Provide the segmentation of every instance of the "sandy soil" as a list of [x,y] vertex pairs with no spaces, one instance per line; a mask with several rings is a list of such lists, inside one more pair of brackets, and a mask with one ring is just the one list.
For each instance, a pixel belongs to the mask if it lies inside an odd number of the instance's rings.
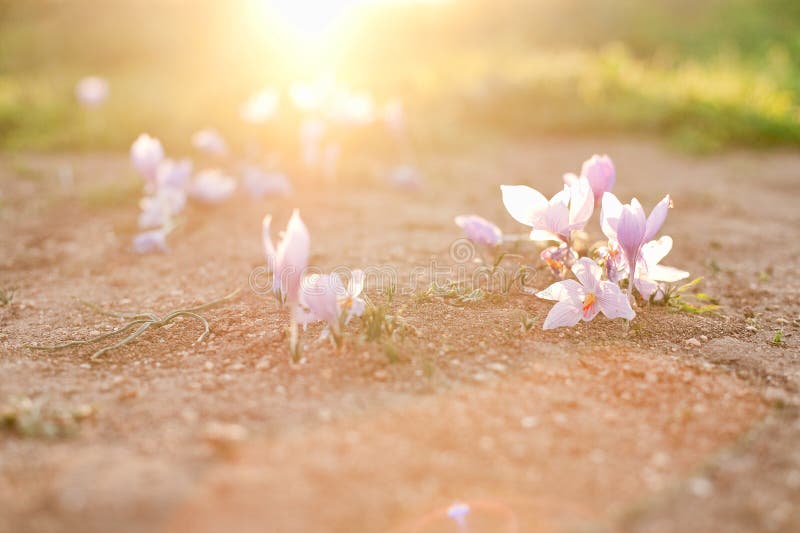
[[[365,171],[347,176],[337,185],[301,180],[290,200],[256,201],[242,197],[217,208],[191,207],[170,239],[170,255],[138,257],[127,249],[135,227],[136,197],[98,202],[131,174],[124,155],[0,155],[0,286],[18,288],[13,302],[0,308],[0,405],[14,406],[22,396],[49,411],[75,412],[72,434],[55,437],[0,428],[0,532],[194,531],[457,531],[445,510],[456,500],[470,504],[469,531],[800,531],[800,355],[799,240],[800,154],[742,152],[697,159],[676,155],[648,142],[585,140],[492,145],[475,152],[424,159],[428,185],[419,193],[398,193]],[[620,197],[636,195],[649,207],[668,191],[676,203],[663,230],[677,242],[666,262],[705,277],[701,288],[723,305],[720,314],[696,316],[659,307],[642,308],[628,335],[622,324],[601,319],[567,331],[543,332],[539,327],[551,304],[516,291],[460,306],[404,291],[391,304],[408,326],[392,348],[362,339],[356,320],[341,353],[318,339],[319,327],[307,331],[304,364],[289,365],[284,316],[269,297],[245,290],[233,301],[202,312],[211,322],[212,336],[199,344],[200,324],[184,319],[145,334],[136,342],[92,362],[87,347],[44,353],[23,348],[28,343],[50,344],[109,331],[122,322],[79,306],[76,297],[124,312],[165,311],[208,301],[243,286],[262,261],[260,219],[269,211],[281,226],[294,206],[299,207],[312,235],[312,262],[322,268],[394,265],[402,280],[418,266],[454,266],[449,247],[460,235],[452,216],[472,211],[497,221],[509,233],[523,230],[503,210],[497,185],[524,182],[552,194],[559,185],[560,175],[600,149],[615,157]],[[74,169],[75,185],[60,185],[58,173],[68,165]],[[538,250],[527,242],[516,250],[532,265]],[[535,323],[529,332],[520,327],[523,312]],[[534,283],[541,288],[552,280],[538,271]],[[770,343],[779,328],[784,332],[782,345]]]

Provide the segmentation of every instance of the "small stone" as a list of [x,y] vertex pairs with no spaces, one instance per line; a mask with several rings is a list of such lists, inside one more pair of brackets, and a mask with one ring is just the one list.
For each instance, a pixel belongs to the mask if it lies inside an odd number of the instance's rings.
[[243,426],[236,424],[230,424],[215,422],[211,422],[206,427],[204,431],[204,437],[218,452],[225,453],[230,453],[233,446],[244,441],[248,436],[248,430]]
[[707,342],[709,340],[707,336],[705,335],[701,335],[699,338],[700,341],[703,342]]
[[694,338],[690,338],[685,341],[685,345],[692,347],[700,347],[701,343],[698,339]]
[[520,421],[521,426],[524,428],[529,429],[535,427],[538,423],[538,419],[534,416],[524,416]]
[[214,364],[210,361],[206,361],[208,362],[205,362],[204,366],[206,370],[211,370],[214,368]]
[[388,377],[388,373],[384,370],[378,370],[374,372],[373,377],[379,381],[385,381]]
[[786,319],[782,317],[780,317],[774,320],[778,324],[787,325],[790,323],[789,320]]
[[80,368],[85,369],[91,369],[91,364],[87,363],[82,363],[80,366]]
[[752,325],[747,325],[745,329],[750,332],[754,333],[758,331],[758,329],[756,326]]

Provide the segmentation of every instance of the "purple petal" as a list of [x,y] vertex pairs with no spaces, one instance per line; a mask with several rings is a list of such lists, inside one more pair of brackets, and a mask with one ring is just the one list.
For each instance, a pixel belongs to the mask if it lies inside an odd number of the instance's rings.
[[672,204],[669,195],[666,195],[654,208],[651,213],[646,222],[646,231],[644,240],[647,241],[652,240],[662,227],[667,215],[668,211]]
[[502,242],[503,235],[501,230],[493,223],[477,215],[460,215],[455,218],[455,223],[465,231],[467,238],[476,243],[488,246],[496,246]]
[[646,227],[646,222],[643,211],[631,205],[624,205],[617,226],[617,241],[628,259],[629,263],[635,262],[638,258],[641,247],[644,242]]
[[611,191],[615,183],[615,169],[611,158],[606,155],[594,155],[582,164],[581,175],[587,178],[594,195],[595,201],[600,201],[605,192]]
[[576,325],[581,319],[583,314],[581,300],[571,299],[560,301],[554,305],[546,317],[543,327],[544,330],[554,329],[560,327],[568,327]]
[[166,231],[158,229],[160,230],[153,230],[140,233],[135,236],[133,242],[133,248],[134,252],[141,254],[160,252],[168,252],[168,247],[166,241]]
[[597,291],[599,281],[602,275],[602,268],[589,258],[583,257],[572,266],[572,271],[588,293]]
[[598,303],[601,311],[605,316],[611,319],[616,318],[624,318],[631,321],[635,316],[635,313],[630,305],[626,294],[622,292],[616,284],[605,281],[600,283],[600,290],[597,294]]

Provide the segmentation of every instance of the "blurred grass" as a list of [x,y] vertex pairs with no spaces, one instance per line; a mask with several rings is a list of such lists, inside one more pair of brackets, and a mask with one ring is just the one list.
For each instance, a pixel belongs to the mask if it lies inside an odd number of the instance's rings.
[[[409,109],[410,127],[418,145],[436,147],[498,135],[581,135],[613,133],[661,136],[682,150],[702,152],[737,146],[800,145],[800,3],[795,0],[653,0],[645,3],[633,0],[453,0],[444,3],[377,6],[351,22],[328,66],[346,83],[373,91],[378,99],[401,96]],[[125,149],[140,131],[149,131],[165,140],[169,148],[186,149],[192,131],[212,124],[235,144],[256,135],[272,145],[296,136],[297,117],[282,116],[270,127],[255,132],[238,121],[238,107],[249,93],[265,85],[287,86],[290,81],[313,73],[295,64],[296,50],[286,47],[277,21],[253,17],[252,0],[226,2],[170,0],[74,0],[70,2],[0,0],[0,147],[7,149]],[[74,102],[74,82],[88,73],[108,77],[113,95],[102,109],[84,110]],[[361,144],[375,139],[369,130],[353,140]]]

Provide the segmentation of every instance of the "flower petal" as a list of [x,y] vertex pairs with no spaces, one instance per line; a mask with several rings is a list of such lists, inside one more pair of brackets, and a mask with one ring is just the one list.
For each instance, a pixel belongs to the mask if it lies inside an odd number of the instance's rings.
[[594,207],[594,194],[587,178],[581,177],[578,181],[570,186],[570,195],[569,218],[570,230],[575,230],[582,229],[586,224],[592,215]]
[[668,211],[672,204],[670,196],[666,195],[652,210],[646,222],[646,226],[645,241],[652,240],[662,227],[667,215]]
[[535,294],[537,297],[548,300],[560,301],[572,298],[573,299],[582,299],[584,294],[583,287],[577,282],[571,279],[554,283],[545,289]]
[[617,225],[622,209],[622,204],[613,193],[607,192],[602,195],[601,222],[602,232],[611,240],[617,241]]
[[646,227],[646,223],[643,210],[633,205],[634,200],[631,205],[624,205],[617,226],[617,241],[625,253],[629,262],[637,261],[641,247],[644,242]]
[[352,272],[350,280],[348,282],[347,294],[352,297],[355,298],[359,296],[363,290],[364,284],[364,273],[361,269],[357,269]]
[[626,294],[621,291],[618,285],[607,281],[600,282],[600,290],[597,297],[601,312],[608,318],[623,318],[631,321],[635,317],[635,313],[631,306]]
[[529,226],[533,226],[534,216],[535,213],[545,208],[548,204],[547,200],[541,193],[530,187],[522,185],[518,186],[501,185],[502,198],[504,205],[511,216],[516,220],[521,223]]
[[676,282],[685,279],[689,277],[690,273],[673,267],[660,265],[654,265],[649,268],[647,274],[647,278],[655,281],[670,282]]
[[673,244],[672,238],[668,236],[662,236],[660,239],[647,242],[642,246],[641,254],[641,258],[646,264],[648,269],[656,265],[671,251]]
[[572,299],[566,299],[555,304],[548,314],[543,325],[543,330],[554,329],[560,327],[568,327],[576,325],[581,319],[583,312],[580,300]]
[[589,258],[583,257],[572,266],[572,271],[578,279],[585,289],[587,293],[597,291],[599,281],[602,275],[602,268]]

